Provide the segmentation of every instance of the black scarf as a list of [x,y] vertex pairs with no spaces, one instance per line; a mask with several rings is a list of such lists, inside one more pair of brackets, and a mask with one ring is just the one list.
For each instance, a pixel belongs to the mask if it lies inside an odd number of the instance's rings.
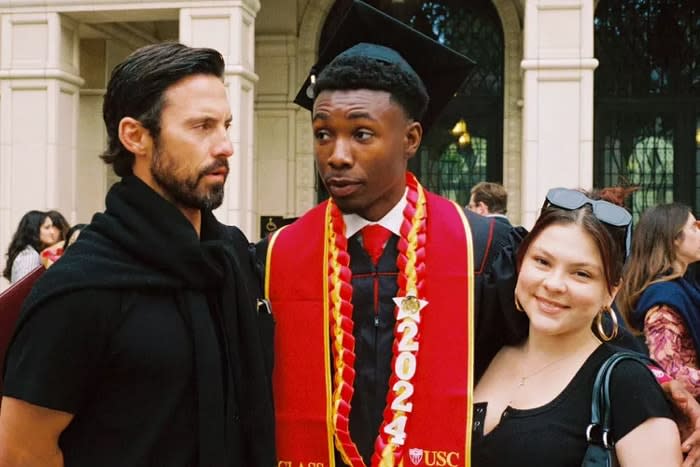
[[[202,211],[201,242],[191,224],[175,206],[164,199],[136,177],[131,176],[114,185],[107,195],[105,213],[95,215],[90,225],[81,232],[80,240],[38,281],[25,303],[17,324],[16,333],[42,302],[51,297],[74,290],[87,288],[171,290],[192,335],[198,397],[200,467],[218,467],[226,465],[270,466],[275,463],[274,438],[274,417],[270,380],[271,362],[265,360],[271,345],[261,331],[255,296],[260,286],[251,274],[242,274],[242,266],[252,270],[246,237],[237,229],[220,224],[210,211]],[[210,311],[215,316],[223,342],[217,347],[217,339],[211,339]],[[240,440],[234,424],[240,419]],[[220,359],[220,348],[225,349],[225,358]],[[226,413],[221,408],[225,398]]]

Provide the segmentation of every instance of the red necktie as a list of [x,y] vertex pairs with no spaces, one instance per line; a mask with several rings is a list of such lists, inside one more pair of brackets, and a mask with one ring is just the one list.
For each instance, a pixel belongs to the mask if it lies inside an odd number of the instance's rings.
[[385,245],[391,235],[392,232],[378,224],[366,225],[362,230],[363,247],[370,257],[374,265],[376,265],[383,251]]

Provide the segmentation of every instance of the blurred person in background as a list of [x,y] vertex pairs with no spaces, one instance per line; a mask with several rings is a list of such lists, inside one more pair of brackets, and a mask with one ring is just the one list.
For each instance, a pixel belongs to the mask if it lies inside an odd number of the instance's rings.
[[49,210],[47,213],[53,224],[57,229],[59,233],[59,237],[56,243],[64,241],[66,239],[66,235],[70,227],[70,225],[66,219],[59,211],[55,210]]
[[467,207],[470,210],[484,216],[495,218],[496,221],[501,222],[509,226],[512,225],[506,216],[507,208],[507,199],[508,197],[506,189],[500,184],[492,182],[480,182],[471,189],[471,194],[469,203]]
[[62,255],[64,251],[64,245],[67,232],[69,229],[70,225],[62,214],[59,211],[51,210],[46,213],[59,233],[58,239],[55,243],[43,249],[40,253],[40,260],[42,265],[47,268],[54,264]]
[[682,382],[697,399],[700,395],[700,369],[698,362],[700,347],[700,290],[694,280],[684,277],[690,264],[700,261],[700,230],[690,208],[680,203],[656,205],[644,212],[634,232],[631,254],[618,300],[621,311],[632,328],[644,333],[650,356],[656,360],[670,376]]
[[26,213],[22,218],[8,248],[6,265],[2,275],[11,282],[15,282],[33,270],[41,264],[40,255],[41,251],[59,241],[61,233],[54,223],[51,217],[44,211],[33,210]]

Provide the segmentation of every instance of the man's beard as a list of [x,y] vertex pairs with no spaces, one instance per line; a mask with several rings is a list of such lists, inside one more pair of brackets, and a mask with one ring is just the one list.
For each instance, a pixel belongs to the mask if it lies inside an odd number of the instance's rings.
[[162,188],[174,203],[189,208],[208,210],[212,210],[222,205],[224,194],[224,183],[215,185],[204,193],[198,193],[197,188],[203,177],[223,167],[228,168],[228,159],[218,159],[210,165],[200,170],[196,175],[181,179],[176,178],[174,174],[175,171],[171,159],[164,157],[157,147],[154,150],[150,171],[154,179]]

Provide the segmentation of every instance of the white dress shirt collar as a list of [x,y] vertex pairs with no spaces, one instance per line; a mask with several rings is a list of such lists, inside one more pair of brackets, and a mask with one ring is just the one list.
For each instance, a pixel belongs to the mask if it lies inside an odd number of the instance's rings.
[[374,224],[378,224],[391,231],[395,235],[400,236],[400,230],[403,220],[403,212],[407,203],[406,196],[408,189],[405,190],[404,195],[390,211],[382,218],[375,222],[370,221],[356,214],[343,214],[343,218],[346,226],[346,238],[349,238],[367,225]]

